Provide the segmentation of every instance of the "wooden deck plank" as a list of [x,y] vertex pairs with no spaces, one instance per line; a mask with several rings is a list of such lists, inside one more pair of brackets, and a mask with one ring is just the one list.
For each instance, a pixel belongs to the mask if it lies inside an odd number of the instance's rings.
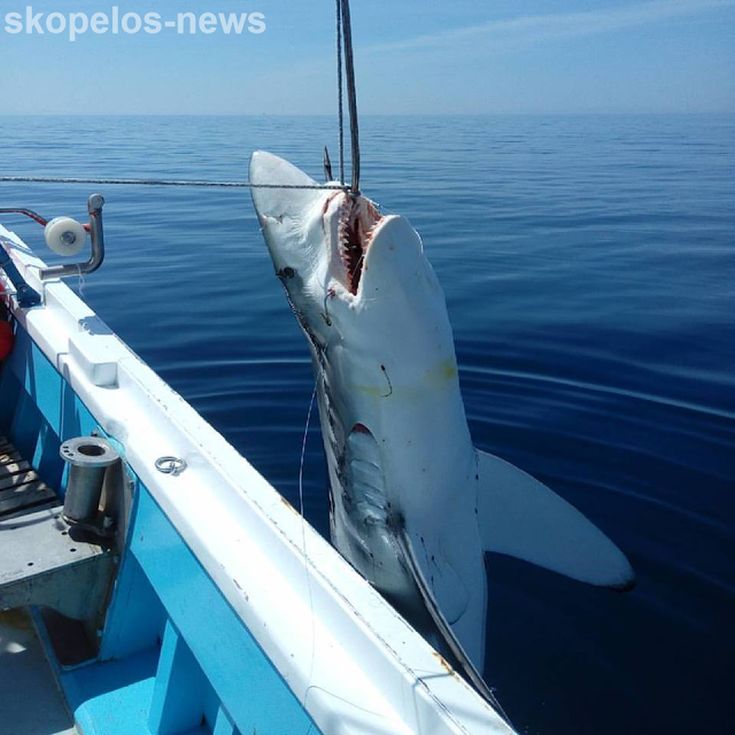
[[28,483],[38,479],[37,474],[32,470],[28,471],[23,471],[0,479],[0,491],[20,485]]
[[57,509],[61,510],[58,497],[54,496],[52,499],[35,504],[30,509],[22,508],[0,514],[0,523],[4,523],[17,518],[22,518],[28,516],[29,513],[36,513],[44,510]]
[[18,472],[33,470],[29,462],[23,460],[9,463],[4,465],[0,463],[0,479],[8,477],[20,473]]
[[38,489],[51,489],[37,477],[30,481],[23,483],[19,483],[12,487],[0,490],[0,501],[12,496],[16,496],[25,492],[34,492]]
[[41,481],[36,481],[5,490],[0,491],[0,516],[7,512],[13,511],[22,507],[25,508],[51,499],[55,497],[55,492]]
[[53,501],[58,501],[56,494],[51,488],[41,481],[34,469],[21,455],[8,439],[0,436],[0,517],[5,518],[12,515],[29,510],[35,510],[41,505],[46,505]]

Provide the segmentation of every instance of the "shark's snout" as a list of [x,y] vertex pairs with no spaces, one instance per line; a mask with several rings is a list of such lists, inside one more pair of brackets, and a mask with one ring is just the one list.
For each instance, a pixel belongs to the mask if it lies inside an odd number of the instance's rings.
[[322,185],[288,162],[269,153],[258,151],[252,155],[250,170],[255,208],[278,274],[297,273],[302,283],[309,284],[311,296],[319,297],[317,291],[330,289],[357,296],[367,253],[383,218],[374,203],[362,195],[353,195],[330,184]]

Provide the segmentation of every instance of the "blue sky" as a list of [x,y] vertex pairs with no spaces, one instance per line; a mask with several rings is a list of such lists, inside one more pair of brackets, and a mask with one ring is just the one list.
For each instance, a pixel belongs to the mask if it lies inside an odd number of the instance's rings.
[[[422,113],[735,112],[735,0],[556,1],[486,0],[352,0],[360,108],[363,113]],[[265,33],[176,35],[172,32],[109,35],[83,34],[72,44],[66,35],[9,33],[4,29],[6,12],[25,12],[26,4],[11,0],[0,9],[0,37],[4,59],[0,88],[6,112],[71,114],[320,114],[334,111],[334,5],[332,0],[211,0],[195,2],[118,2],[120,13],[157,11],[166,19],[180,12],[263,12],[266,23]],[[109,12],[114,2],[83,0],[32,1],[33,13]]]

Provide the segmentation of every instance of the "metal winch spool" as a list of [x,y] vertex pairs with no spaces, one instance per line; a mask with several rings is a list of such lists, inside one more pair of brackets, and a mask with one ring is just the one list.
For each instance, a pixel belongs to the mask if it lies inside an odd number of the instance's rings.
[[120,456],[105,439],[93,436],[72,438],[61,445],[60,455],[70,466],[69,475],[63,510],[63,515],[68,524],[92,526],[96,525],[102,490],[106,471],[120,460]]

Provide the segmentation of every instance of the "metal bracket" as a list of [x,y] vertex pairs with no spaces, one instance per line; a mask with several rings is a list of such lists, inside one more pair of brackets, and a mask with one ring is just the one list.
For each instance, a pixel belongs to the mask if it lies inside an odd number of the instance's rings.
[[61,278],[69,276],[77,276],[89,274],[97,270],[103,263],[105,252],[102,217],[102,211],[105,199],[99,194],[93,194],[88,198],[89,227],[91,242],[91,254],[88,262],[58,265],[45,268],[39,271],[39,277],[42,281],[52,278]]
[[[102,216],[104,198],[99,194],[92,194],[88,199],[87,205],[89,216],[89,223],[84,227],[90,232],[91,246],[91,254],[86,262],[50,266],[39,270],[38,274],[41,281],[56,278],[87,275],[95,271],[102,265],[105,255],[105,249]],[[4,247],[0,251],[0,269],[5,271],[16,292],[16,297],[21,308],[29,308],[41,303],[41,296],[26,283]],[[8,208],[4,207],[0,209],[0,214],[21,214],[45,226],[50,223],[39,214],[26,208]]]
[[34,605],[53,608],[63,615],[77,620],[92,621],[103,612],[114,568],[113,552],[96,544],[87,543],[64,522],[61,506],[0,521],[0,558],[3,562],[0,568],[0,610]]

